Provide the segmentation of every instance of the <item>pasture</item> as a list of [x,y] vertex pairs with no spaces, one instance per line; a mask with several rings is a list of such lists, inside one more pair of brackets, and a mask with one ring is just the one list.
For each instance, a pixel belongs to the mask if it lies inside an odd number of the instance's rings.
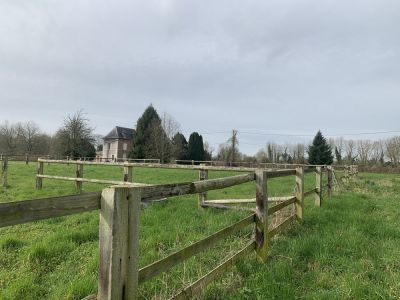
[[[296,298],[317,299],[396,299],[400,297],[400,272],[398,260],[400,253],[400,212],[400,178],[394,175],[360,174],[359,177],[330,199],[325,198],[321,208],[314,207],[314,197],[306,198],[304,220],[301,224],[296,224],[274,239],[271,244],[269,262],[263,265],[253,254],[242,259],[231,269],[207,288],[199,298],[206,299],[292,299]],[[0,229],[0,299],[81,299],[97,291],[99,253],[98,248],[99,212],[92,212],[14,226]],[[144,266],[247,216],[249,212],[228,210],[198,209],[197,194],[170,198],[165,202],[151,204],[140,213],[140,266]],[[180,289],[208,272],[220,262],[243,247],[251,239],[252,231],[248,228],[178,266],[140,286],[140,296],[144,299],[163,299],[171,297]],[[75,185],[71,182],[44,180],[42,190],[35,190],[36,165],[11,162],[8,175],[9,189],[0,189],[0,202],[75,194]],[[149,183],[168,183],[194,181],[198,179],[198,172],[190,170],[154,169],[134,168],[134,182]],[[254,197],[256,185],[252,182],[221,190],[208,192],[209,199],[238,198]],[[87,166],[85,170],[85,177],[98,179],[121,180],[121,167]],[[268,189],[269,197],[293,194],[294,176],[270,179]],[[75,166],[59,165],[46,166],[46,174],[63,176],[74,175]],[[312,173],[306,175],[305,190],[313,189],[316,177]],[[99,191],[105,186],[97,184],[84,183],[84,192]],[[222,171],[209,172],[209,178],[225,177],[235,173]]]

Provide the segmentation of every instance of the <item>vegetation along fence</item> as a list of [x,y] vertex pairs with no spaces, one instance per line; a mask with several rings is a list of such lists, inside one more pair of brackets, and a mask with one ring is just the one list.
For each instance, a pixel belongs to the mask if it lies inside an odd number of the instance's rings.
[[[190,285],[184,288],[175,295],[173,299],[185,299],[200,293],[203,288],[224,272],[240,258],[255,251],[262,262],[266,262],[268,254],[269,240],[294,221],[303,219],[305,197],[315,194],[315,204],[321,207],[323,190],[327,188],[328,196],[332,194],[334,181],[333,168],[325,166],[278,170],[266,170],[260,169],[249,171],[239,168],[234,169],[246,174],[208,180],[208,171],[221,168],[209,167],[199,167],[200,180],[195,182],[154,185],[138,185],[126,184],[105,188],[102,192],[86,193],[74,195],[0,204],[0,227],[15,225],[33,221],[70,215],[95,210],[100,210],[99,233],[99,248],[100,254],[98,288],[98,294],[89,296],[84,299],[138,299],[138,285],[168,270],[197,254],[213,246],[218,242],[246,227],[252,225],[253,236],[246,246],[220,264],[210,272]],[[143,268],[139,268],[139,228],[140,204],[166,197],[180,196],[189,194],[198,194],[199,206],[204,207],[230,209],[232,204],[256,203],[249,216],[211,235]],[[223,200],[207,200],[207,191],[221,189],[256,181],[255,199]],[[285,176],[295,176],[295,195],[271,198],[268,197],[268,180]],[[294,211],[276,226],[270,228],[267,218],[288,207],[292,207]],[[315,187],[308,191],[304,191],[304,173],[315,172]],[[43,165],[49,161],[40,159],[38,163],[38,182],[40,186],[42,178],[51,178],[43,176]],[[82,166],[90,162],[74,162],[79,172],[74,180],[81,184]],[[322,183],[323,172],[326,171],[328,180],[325,187]],[[124,164],[124,174],[130,174],[125,169],[133,166]],[[269,208],[270,202],[275,204]],[[66,163],[64,160],[57,163]],[[149,167],[148,163],[142,166]]]

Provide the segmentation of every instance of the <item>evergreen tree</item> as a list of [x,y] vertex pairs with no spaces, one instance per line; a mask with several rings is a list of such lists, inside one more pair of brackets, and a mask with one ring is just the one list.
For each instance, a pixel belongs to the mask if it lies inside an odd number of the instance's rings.
[[309,163],[313,165],[331,165],[333,161],[332,150],[330,146],[325,139],[322,134],[320,130],[318,132],[314,138],[312,145],[309,146],[308,153],[309,158],[308,159]]
[[129,156],[132,158],[140,159],[147,158],[146,152],[150,148],[149,144],[151,136],[151,131],[159,124],[161,124],[161,120],[157,112],[152,105],[149,105],[137,122],[136,130],[135,134],[133,138],[133,149]]
[[172,139],[172,155],[174,159],[179,160],[186,160],[187,158],[188,147],[188,143],[185,137],[182,133],[178,132],[179,133],[176,133]]
[[201,135],[200,135],[196,132],[195,132],[190,135],[189,139],[188,150],[188,159],[191,160],[201,161],[204,160],[204,148],[203,139]]

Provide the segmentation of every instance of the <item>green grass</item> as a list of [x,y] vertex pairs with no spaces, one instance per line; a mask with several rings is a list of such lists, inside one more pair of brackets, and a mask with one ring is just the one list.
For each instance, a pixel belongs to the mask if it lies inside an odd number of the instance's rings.
[[[400,200],[400,177],[395,175],[361,174],[359,178],[339,194],[323,202],[323,208],[314,208],[312,196],[306,199],[305,219],[303,223],[295,225],[272,241],[269,262],[265,264],[260,263],[253,254],[241,260],[223,276],[205,290],[202,299],[398,299],[400,295]],[[0,299],[79,299],[96,292],[98,271],[98,211],[58,218],[0,229]],[[197,209],[197,196],[172,197],[165,203],[154,204],[141,212],[140,229],[140,266],[144,266],[212,233],[246,216],[247,212],[204,210]],[[167,298],[181,288],[205,274],[227,257],[236,252],[251,238],[251,227],[223,241],[211,249],[192,258],[168,272],[140,286],[141,298]],[[35,165],[11,163],[9,178],[10,187],[6,190],[0,188],[0,202],[15,201],[76,193],[74,183],[68,182],[44,180],[43,190],[35,190]],[[137,169],[133,170],[135,182],[154,183],[183,182],[197,180],[198,172],[189,170]],[[209,199],[254,197],[255,183],[250,183],[218,191],[209,192]],[[84,177],[117,180],[122,179],[122,167],[85,167]],[[292,194],[294,186],[294,177],[271,179],[267,190],[270,196],[280,196]],[[73,176],[74,166],[45,165],[45,174]],[[104,186],[84,183],[84,191],[100,191]],[[314,186],[314,175],[306,175],[306,191]],[[233,175],[229,172],[210,172],[210,178]]]

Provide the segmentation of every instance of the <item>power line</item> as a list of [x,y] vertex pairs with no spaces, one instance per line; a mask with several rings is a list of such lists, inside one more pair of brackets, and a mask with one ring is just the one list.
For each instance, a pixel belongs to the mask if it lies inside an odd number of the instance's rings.
[[[276,136],[297,137],[313,137],[316,135],[314,134],[299,134],[279,133],[272,133],[264,132],[258,131],[260,132],[252,131],[254,132],[248,131],[240,131],[239,129],[238,133],[241,134],[255,135],[270,136]],[[324,134],[324,136],[329,137],[351,136],[371,135],[384,134],[396,133],[400,133],[400,130],[391,130],[387,131],[383,131],[365,132],[350,133],[332,134]],[[229,134],[232,132],[230,131],[217,131],[213,132],[204,132],[201,134],[206,135],[225,134]]]

